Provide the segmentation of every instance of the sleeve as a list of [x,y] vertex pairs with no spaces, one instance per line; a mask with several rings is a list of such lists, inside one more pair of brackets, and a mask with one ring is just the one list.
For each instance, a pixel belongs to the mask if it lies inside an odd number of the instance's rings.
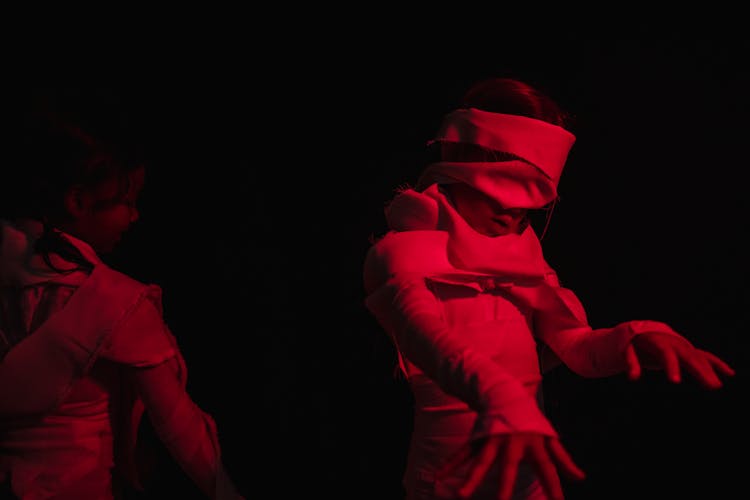
[[649,320],[633,320],[622,322],[612,327],[594,329],[589,325],[584,306],[572,290],[560,286],[556,274],[550,270],[545,278],[548,286],[543,297],[537,300],[540,307],[536,308],[534,322],[536,336],[555,354],[547,358],[557,358],[577,374],[587,377],[605,377],[623,372],[627,367],[625,353],[627,347],[635,336],[647,332],[658,332],[679,337],[687,341],[667,324],[659,321]]
[[[442,317],[437,299],[430,290],[424,278],[417,277],[407,278],[402,276],[392,278],[368,295],[366,305],[386,331],[390,332],[399,351],[433,380],[446,392],[462,400],[479,415],[474,432],[474,438],[495,434],[518,432],[531,432],[554,436],[558,435],[538,406],[536,398],[525,389],[521,383],[486,355],[465,342],[457,332],[448,326]],[[368,286],[375,286],[372,272],[374,268],[370,267],[367,280]],[[368,263],[377,267],[377,263]]]
[[161,301],[161,292],[158,286],[150,285],[139,302],[128,316],[126,320],[113,331],[100,352],[100,357],[122,364],[134,367],[145,367],[158,365],[176,356],[177,352],[176,344],[166,324],[163,319]]
[[185,390],[184,384],[179,378],[180,368],[175,358],[157,366],[142,368],[133,368],[130,373],[138,393],[142,400],[156,433],[179,465],[207,497],[213,499],[238,499],[242,498],[236,491],[222,464],[216,424],[211,416],[198,407]]
[[223,468],[216,425],[212,417],[197,406],[186,391],[187,369],[175,339],[163,319],[159,287],[151,287],[138,305],[113,335],[101,356],[123,365],[128,387],[134,388],[135,404],[134,420],[129,426],[136,429],[142,411],[146,412],[156,433],[177,463],[204,493],[211,499],[241,499]]

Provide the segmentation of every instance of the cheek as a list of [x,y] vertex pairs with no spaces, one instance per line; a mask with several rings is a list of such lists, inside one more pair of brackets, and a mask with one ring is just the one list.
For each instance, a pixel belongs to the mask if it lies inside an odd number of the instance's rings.
[[127,229],[130,223],[130,210],[126,207],[118,206],[100,213],[97,218],[97,225],[101,234],[115,234]]
[[131,223],[131,210],[127,206],[121,205],[116,208],[115,212],[112,216],[113,228],[116,228],[117,231],[121,231],[128,228]]

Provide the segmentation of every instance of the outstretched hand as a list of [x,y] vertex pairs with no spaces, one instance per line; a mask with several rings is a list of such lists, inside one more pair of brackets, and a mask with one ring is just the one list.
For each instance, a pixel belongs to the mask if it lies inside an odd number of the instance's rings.
[[564,499],[557,468],[567,477],[574,480],[582,480],[585,476],[584,472],[577,466],[557,438],[535,433],[516,433],[490,436],[467,444],[446,463],[438,473],[438,478],[443,477],[468,461],[472,461],[466,477],[457,493],[460,498],[470,498],[492,465],[498,460],[501,466],[499,495],[497,500],[510,500],[521,460],[528,461],[537,472],[543,488],[551,500],[560,500]]
[[707,351],[695,348],[690,342],[683,338],[660,332],[646,332],[635,336],[626,351],[627,370],[628,376],[632,381],[640,378],[643,368],[652,369],[663,369],[669,380],[675,383],[681,382],[683,369],[695,377],[699,383],[708,389],[718,389],[724,385],[719,375],[732,376],[736,373],[728,364],[717,356]]

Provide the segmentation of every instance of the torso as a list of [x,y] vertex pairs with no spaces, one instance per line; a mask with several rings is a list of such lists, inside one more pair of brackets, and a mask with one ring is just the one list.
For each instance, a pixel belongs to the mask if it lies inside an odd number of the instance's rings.
[[[442,313],[447,325],[460,328],[461,334],[477,348],[488,355],[524,385],[532,396],[536,397],[541,378],[535,341],[530,330],[531,313],[522,310],[505,297],[501,291],[479,292],[471,287],[431,282],[430,289],[439,300]],[[414,426],[405,478],[407,489],[418,498],[442,498],[439,485],[435,483],[434,473],[447,459],[464,445],[473,428],[477,415],[465,403],[445,393],[406,358],[404,362],[415,403],[414,416]],[[518,481],[532,483],[531,475],[523,475]],[[451,478],[446,478],[442,486],[451,484]]]

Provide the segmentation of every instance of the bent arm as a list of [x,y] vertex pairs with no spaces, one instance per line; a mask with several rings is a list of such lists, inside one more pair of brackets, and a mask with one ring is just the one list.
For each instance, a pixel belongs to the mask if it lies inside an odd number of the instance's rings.
[[159,305],[152,300],[143,300],[113,336],[102,353],[103,358],[122,364],[125,375],[145,409],[156,433],[174,459],[207,497],[213,499],[241,499],[223,468],[216,426],[213,418],[199,407],[186,391],[187,369],[176,341],[163,320]]
[[576,295],[571,290],[558,286],[554,278],[539,301],[540,306],[536,311],[534,321],[537,337],[547,345],[562,362],[577,374],[587,377],[605,377],[624,372],[627,368],[626,351],[635,336],[647,332],[658,332],[683,338],[666,323],[650,320],[633,320],[622,322],[612,327],[600,328],[593,328],[589,325],[584,307]]
[[424,279],[418,277],[411,279],[393,279],[370,294],[366,301],[367,307],[391,335],[399,351],[411,362],[431,378],[447,393],[459,398],[479,414],[475,436],[512,432],[532,432],[555,436],[556,432],[541,411],[534,396],[529,393],[522,383],[487,356],[464,341],[459,333],[448,326],[442,317],[437,299],[429,289]]
[[218,443],[216,429],[213,419],[196,405],[184,389],[178,377],[179,366],[175,358],[153,367],[131,369],[130,373],[155,431],[170,453],[182,468],[208,498],[215,498],[216,479],[220,466],[220,449]]

